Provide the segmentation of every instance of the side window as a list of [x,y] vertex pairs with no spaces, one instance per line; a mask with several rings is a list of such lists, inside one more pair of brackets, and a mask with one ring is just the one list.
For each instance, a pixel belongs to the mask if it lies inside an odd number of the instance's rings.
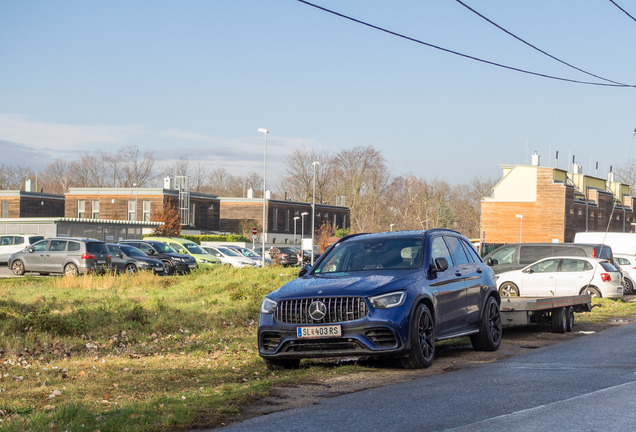
[[462,247],[458,238],[453,236],[445,236],[444,238],[450,250],[451,255],[453,259],[454,264],[457,265],[467,264],[469,261]]
[[515,256],[516,248],[514,245],[509,247],[504,247],[494,252],[491,257],[495,264],[513,264],[515,260]]
[[463,240],[460,240],[460,242],[464,248],[465,252],[468,257],[469,261],[475,263],[481,263],[482,261],[473,246],[467,243]]
[[520,245],[519,264],[530,264],[541,259],[548,257],[553,256],[553,246],[550,245],[546,246],[540,245],[536,246],[528,245]]
[[555,272],[557,271],[560,259],[550,259],[548,260],[542,261],[531,267],[532,272],[536,273],[540,273]]
[[150,245],[143,243],[141,243],[136,246],[137,247],[143,252],[147,254],[152,250],[152,247]]
[[445,258],[448,262],[449,266],[453,266],[453,262],[451,258],[451,255],[446,244],[441,236],[434,238],[431,243],[431,256],[434,261],[437,258]]
[[45,251],[47,245],[47,241],[41,241],[36,243],[32,246],[32,250],[35,252],[41,252]]
[[581,247],[567,246],[555,246],[553,256],[581,256],[585,257],[586,255],[585,251]]
[[605,259],[611,260],[612,251],[610,247],[605,245],[600,245],[602,246],[597,247],[597,257]]
[[108,246],[109,250],[110,250],[111,254],[116,255],[116,254],[123,255],[123,253],[121,249],[119,247],[115,246]]
[[80,251],[81,247],[80,242],[70,241],[68,243],[68,251]]
[[565,272],[580,272],[584,270],[586,261],[579,260],[575,259],[563,259],[560,271]]
[[12,243],[16,245],[20,244],[24,244],[24,237],[19,236],[15,236],[17,237],[14,237],[14,243]]
[[629,265],[629,261],[628,260],[623,258],[617,257],[616,260],[620,265]]
[[51,251],[65,251],[66,247],[67,241],[63,240],[51,240],[49,246],[48,250]]
[[13,241],[13,236],[4,236],[0,237],[0,245],[11,245]]

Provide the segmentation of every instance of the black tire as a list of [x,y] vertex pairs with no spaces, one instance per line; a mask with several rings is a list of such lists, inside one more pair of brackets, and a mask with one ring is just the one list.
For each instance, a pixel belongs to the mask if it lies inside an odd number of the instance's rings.
[[555,309],[551,311],[551,326],[552,332],[557,333],[565,333],[567,329],[567,312],[565,307],[561,308]]
[[126,273],[131,274],[136,274],[138,270],[136,265],[130,263],[125,266],[125,269]]
[[594,286],[588,285],[588,286],[584,288],[581,292],[581,294],[587,294],[591,295],[592,298],[602,298],[602,295],[599,289]]
[[79,271],[77,267],[74,263],[69,263],[65,265],[64,270],[64,275],[70,277],[74,277],[78,275]]
[[630,279],[626,278],[625,279],[624,294],[630,294],[634,293],[634,285],[632,281]]
[[491,296],[486,302],[486,306],[482,312],[479,329],[479,333],[470,336],[472,347],[478,351],[496,351],[500,346],[502,338],[502,323],[499,304],[495,298]]
[[166,260],[167,261],[163,261],[164,265],[164,274],[167,275],[171,275],[175,273],[175,269],[173,265],[170,261]]
[[574,308],[571,306],[566,308],[566,332],[572,332],[573,330],[575,317],[574,316]]
[[23,262],[19,260],[17,260],[12,263],[11,268],[12,271],[14,275],[21,276],[25,274],[25,267]]
[[500,296],[505,297],[518,297],[519,295],[519,290],[515,283],[509,282],[505,282],[500,285],[499,292]]
[[424,304],[419,304],[416,308],[412,316],[409,324],[410,328],[409,336],[410,342],[410,351],[407,357],[400,359],[401,367],[409,369],[428,368],[433,362],[435,351],[435,328],[433,316],[428,307]]
[[280,360],[264,359],[265,366],[269,370],[281,370],[298,369],[300,364],[300,359],[288,359]]

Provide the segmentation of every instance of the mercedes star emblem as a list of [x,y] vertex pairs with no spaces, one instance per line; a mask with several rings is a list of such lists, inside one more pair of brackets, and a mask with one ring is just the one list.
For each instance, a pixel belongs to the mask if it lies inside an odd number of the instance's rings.
[[310,305],[308,311],[309,315],[314,321],[318,321],[322,320],[325,316],[327,311],[326,306],[323,302],[319,301],[313,301]]

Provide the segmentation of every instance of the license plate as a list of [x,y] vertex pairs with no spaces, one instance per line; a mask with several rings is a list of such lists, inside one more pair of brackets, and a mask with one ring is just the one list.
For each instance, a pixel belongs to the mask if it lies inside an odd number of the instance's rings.
[[195,268],[196,266],[196,264],[188,264],[188,267],[191,268]]
[[325,326],[317,326],[301,327],[297,327],[297,338],[319,338],[340,337],[342,336],[341,329],[341,325],[327,325]]
[[104,264],[107,262],[104,260],[97,260],[96,263],[99,264]]

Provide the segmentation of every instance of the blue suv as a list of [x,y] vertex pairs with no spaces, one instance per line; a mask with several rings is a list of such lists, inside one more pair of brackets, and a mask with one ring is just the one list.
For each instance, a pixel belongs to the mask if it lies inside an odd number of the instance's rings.
[[258,339],[259,353],[269,369],[297,368],[301,358],[363,356],[398,359],[404,368],[425,368],[433,363],[436,341],[469,335],[475,350],[493,351],[499,348],[502,336],[502,323],[500,313],[500,300],[492,270],[483,262],[469,241],[458,232],[442,229],[421,231],[360,234],[344,237],[323,253],[313,266],[303,268],[296,279],[267,295],[262,304],[259,318]]

